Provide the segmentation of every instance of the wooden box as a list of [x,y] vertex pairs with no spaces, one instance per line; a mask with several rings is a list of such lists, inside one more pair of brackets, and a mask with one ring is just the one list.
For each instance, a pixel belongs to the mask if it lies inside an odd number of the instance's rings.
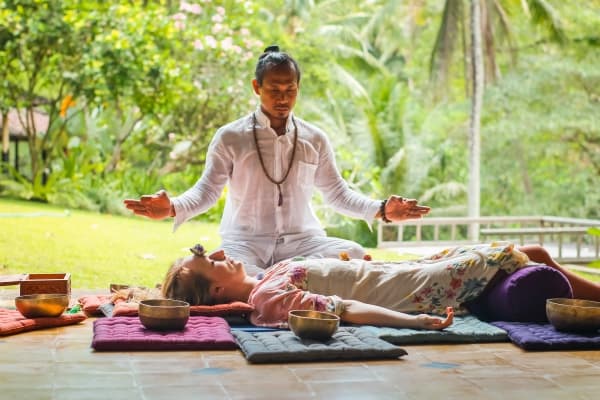
[[69,273],[31,273],[27,274],[0,275],[0,286],[15,285],[20,285],[20,295],[41,294],[71,294],[71,277]]
[[26,275],[24,279],[20,281],[20,295],[41,294],[64,294],[71,295],[71,279],[69,273],[32,273]]
[[20,287],[20,295],[24,296],[28,294],[40,294],[49,293],[66,294],[71,295],[71,274],[67,273],[61,273],[57,274],[25,274],[21,280],[18,283]]

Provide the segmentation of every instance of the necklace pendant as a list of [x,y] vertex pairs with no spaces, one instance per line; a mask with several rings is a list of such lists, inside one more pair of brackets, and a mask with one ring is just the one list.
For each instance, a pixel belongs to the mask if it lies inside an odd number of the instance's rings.
[[279,207],[281,207],[283,203],[283,197],[281,191],[279,191],[278,204]]

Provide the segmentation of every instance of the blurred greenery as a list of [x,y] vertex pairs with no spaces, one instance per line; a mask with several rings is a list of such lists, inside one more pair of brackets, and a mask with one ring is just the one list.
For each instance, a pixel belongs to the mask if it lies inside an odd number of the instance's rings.
[[[17,108],[25,112],[27,142],[22,142],[18,161],[12,146],[0,168],[0,196],[45,202],[59,207],[126,216],[121,199],[151,193],[163,188],[175,195],[183,192],[201,176],[208,144],[217,128],[253,110],[257,103],[250,86],[256,59],[266,45],[277,43],[299,61],[302,68],[301,92],[295,113],[325,130],[334,144],[339,169],[351,187],[377,199],[393,193],[416,198],[432,207],[432,216],[467,216],[469,81],[470,60],[461,49],[468,9],[466,0],[372,0],[360,2],[345,0],[285,1],[277,0],[165,1],[0,0],[0,114]],[[551,215],[600,219],[600,50],[600,0],[586,0],[577,3],[549,0],[496,1],[484,27],[489,34],[485,50],[487,80],[481,124],[481,215]],[[377,238],[364,222],[341,216],[325,206],[317,193],[314,206],[328,232],[373,247]],[[197,224],[219,222],[224,200],[223,195],[214,208],[194,220]],[[29,123],[36,111],[49,118],[47,129]]]

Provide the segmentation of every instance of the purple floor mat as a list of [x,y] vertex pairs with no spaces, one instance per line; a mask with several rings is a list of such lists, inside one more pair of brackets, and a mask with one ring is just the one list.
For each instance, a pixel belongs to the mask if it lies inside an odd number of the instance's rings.
[[526,350],[548,351],[555,350],[585,350],[600,349],[600,331],[593,333],[586,334],[557,331],[551,324],[544,324],[498,321],[491,324],[507,331],[510,340],[516,345]]
[[152,331],[144,328],[138,317],[115,317],[98,319],[94,321],[92,347],[98,351],[120,351],[143,350],[149,351],[158,350],[213,350],[236,349],[237,345],[231,333],[228,323],[221,317],[190,316],[184,331]]

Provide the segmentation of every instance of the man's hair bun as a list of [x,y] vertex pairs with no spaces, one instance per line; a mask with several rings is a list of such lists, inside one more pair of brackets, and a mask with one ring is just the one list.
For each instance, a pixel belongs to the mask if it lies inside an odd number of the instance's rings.
[[272,45],[265,48],[264,53],[279,52],[280,52],[280,49],[278,45]]

